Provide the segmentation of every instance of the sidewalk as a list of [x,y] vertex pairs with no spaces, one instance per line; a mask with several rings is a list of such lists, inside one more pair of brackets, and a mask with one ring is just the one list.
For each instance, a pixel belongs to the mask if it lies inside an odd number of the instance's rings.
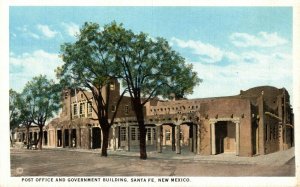
[[[252,157],[240,157],[230,153],[226,153],[215,155],[204,156],[195,154],[184,149],[181,154],[177,154],[173,151],[168,149],[163,149],[162,153],[158,153],[154,150],[147,150],[148,160],[155,159],[173,160],[192,161],[207,163],[213,163],[234,164],[261,165],[276,166],[280,166],[286,163],[295,156],[294,147],[287,150],[277,152],[265,155],[260,155]],[[139,150],[137,149],[130,150],[132,151],[116,150],[117,151],[108,150],[108,156],[114,156],[118,157],[123,156],[130,157],[135,158],[133,157],[139,158]],[[80,149],[58,148],[44,148],[47,149],[62,151],[70,151],[91,153],[100,154],[102,149]]]

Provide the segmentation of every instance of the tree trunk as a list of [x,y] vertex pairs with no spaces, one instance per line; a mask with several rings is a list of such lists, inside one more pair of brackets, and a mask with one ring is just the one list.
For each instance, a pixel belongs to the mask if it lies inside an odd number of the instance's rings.
[[40,128],[39,134],[38,145],[39,143],[38,149],[41,150],[42,150],[42,146],[43,134],[43,126],[41,125],[39,125],[39,130]]
[[144,123],[144,121],[139,121],[140,137],[140,159],[146,160],[147,158],[146,143],[146,129]]
[[30,145],[29,138],[29,126],[26,126],[26,141],[27,149],[29,149],[29,143]]
[[135,106],[134,106],[137,119],[139,127],[140,135],[140,145],[139,143],[140,149],[140,159],[146,160],[147,159],[146,142],[146,130],[144,122],[144,120],[143,105],[141,103],[139,99],[137,99],[134,103]]
[[107,123],[106,126],[103,128],[101,127],[102,132],[103,136],[102,146],[101,151],[101,155],[102,157],[106,157],[108,156],[107,151],[109,140],[109,131],[110,129]]

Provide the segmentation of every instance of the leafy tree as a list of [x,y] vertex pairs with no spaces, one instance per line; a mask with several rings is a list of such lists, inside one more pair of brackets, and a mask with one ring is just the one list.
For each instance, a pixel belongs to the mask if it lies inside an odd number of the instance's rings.
[[20,124],[26,128],[26,139],[27,149],[29,149],[30,140],[29,139],[29,130],[31,126],[34,121],[35,111],[35,99],[31,93],[27,91],[27,90],[26,86],[18,98],[17,105],[18,109],[20,112],[19,118]]
[[33,117],[28,119],[28,124],[32,122],[38,125],[40,130],[39,135],[38,148],[42,150],[43,128],[47,120],[53,117],[55,113],[59,110],[60,106],[60,94],[61,89],[59,85],[55,84],[53,80],[49,80],[43,75],[39,76],[35,77],[30,81],[26,84],[22,94],[26,95],[25,96],[25,106],[30,106],[29,114]]
[[159,96],[166,98],[170,97],[171,92],[176,95],[174,97],[181,98],[188,94],[192,93],[193,87],[201,81],[198,77],[196,73],[192,71],[192,65],[186,64],[184,58],[182,57],[170,47],[167,41],[162,38],[151,39],[147,34],[143,33],[135,34],[131,30],[127,30],[120,25],[113,22],[105,30],[109,33],[108,37],[112,44],[108,46],[112,54],[115,54],[115,58],[122,71],[121,76],[123,80],[123,83],[128,89],[136,116],[140,132],[140,159],[147,159],[146,146],[146,130],[144,122],[144,106],[151,98]]
[[107,38],[108,33],[106,32],[107,28],[101,30],[99,25],[95,23],[85,23],[81,29],[77,37],[77,41],[73,43],[66,43],[61,46],[61,54],[64,64],[56,69],[57,76],[61,84],[66,88],[81,90],[87,100],[88,98],[84,90],[88,90],[92,93],[95,104],[91,106],[97,117],[97,119],[89,118],[99,122],[103,136],[101,156],[107,156],[107,151],[109,139],[109,131],[114,121],[119,104],[126,90],[121,95],[118,99],[115,112],[110,116],[109,108],[111,99],[110,90],[110,82],[117,78],[119,69],[116,65],[114,57],[107,48],[111,45]]
[[[19,119],[20,113],[18,109],[17,104],[19,96],[19,93],[18,93],[12,89],[10,89],[9,92],[9,111],[10,127],[10,131],[11,131],[19,125]],[[10,137],[10,140],[12,146],[12,137]]]

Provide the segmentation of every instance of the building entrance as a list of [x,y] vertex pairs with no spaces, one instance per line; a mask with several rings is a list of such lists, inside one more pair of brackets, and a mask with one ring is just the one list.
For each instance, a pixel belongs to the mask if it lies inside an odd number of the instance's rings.
[[92,149],[101,148],[101,129],[99,127],[96,127],[92,128]]
[[220,121],[216,123],[215,128],[215,134],[216,142],[215,140],[216,146],[216,154],[225,153],[235,153],[236,151],[236,140],[235,133],[236,135],[235,129],[235,125],[233,122],[229,121]]
[[69,146],[69,129],[65,129],[64,132],[64,142],[65,146]]
[[61,147],[62,145],[62,131],[61,130],[57,130],[57,147]]
[[47,134],[48,136],[47,131],[42,132],[45,134],[43,134],[44,140],[44,145],[48,145],[48,138]]
[[71,132],[71,147],[76,147],[77,144],[76,139],[76,129],[72,129]]

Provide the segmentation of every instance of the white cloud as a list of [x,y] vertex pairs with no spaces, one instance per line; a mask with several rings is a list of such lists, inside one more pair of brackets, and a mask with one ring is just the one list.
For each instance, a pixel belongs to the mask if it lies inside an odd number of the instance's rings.
[[[21,35],[25,36],[26,37],[30,37],[36,39],[40,39],[40,36],[36,34],[29,30],[27,25],[23,25],[25,26],[19,27],[18,26],[17,30],[21,31]],[[13,36],[16,37],[16,36],[17,35]]]
[[77,34],[79,33],[79,25],[76,24],[72,22],[70,23],[65,23],[63,22],[62,24],[66,31],[68,35],[73,37]]
[[273,47],[283,45],[287,43],[288,41],[285,39],[281,37],[275,32],[275,33],[260,32],[256,35],[252,35],[245,33],[234,33],[230,35],[230,39],[233,44],[238,47]]
[[[239,90],[246,90],[252,87],[267,85],[274,86],[279,88],[286,87],[291,94],[292,82],[292,55],[284,53],[278,53],[264,54],[252,51],[253,52],[248,52],[242,53],[232,58],[236,60],[235,62],[226,66],[219,66],[215,64],[205,64],[193,61],[194,69],[198,74],[200,78],[204,79],[204,82],[194,89],[194,93],[190,96],[191,98],[224,96],[229,95],[235,95],[239,94]],[[253,63],[246,63],[244,59],[253,59]]]
[[183,48],[187,48],[192,49],[194,54],[199,55],[200,62],[201,61],[202,61],[206,63],[215,63],[221,61],[223,57],[224,53],[221,49],[210,44],[206,44],[200,41],[190,40],[186,41],[176,38],[173,37],[171,40],[171,44],[173,45],[175,44],[180,47]]
[[48,38],[52,38],[55,37],[58,33],[59,32],[50,29],[48,25],[43,25],[39,24],[38,26],[37,24],[37,28],[42,32],[42,34]]
[[10,80],[10,87],[18,91],[21,91],[26,83],[28,81],[32,79],[32,77],[40,75],[40,74],[47,75],[48,78],[52,79],[56,79],[54,70],[59,66],[62,65],[62,61],[59,57],[58,54],[53,53],[49,53],[43,50],[38,50],[31,53],[24,53],[20,55],[17,55],[13,53],[10,54],[10,60],[9,58],[10,68],[10,76],[9,74]]

